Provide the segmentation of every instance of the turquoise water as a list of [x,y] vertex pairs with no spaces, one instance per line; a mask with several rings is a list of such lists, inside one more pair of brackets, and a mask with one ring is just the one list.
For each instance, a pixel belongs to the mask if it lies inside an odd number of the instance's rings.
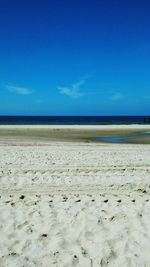
[[123,137],[101,137],[96,139],[97,141],[101,141],[111,143],[117,143],[126,144],[129,142],[125,142]]
[[142,134],[134,135],[120,136],[116,137],[112,136],[106,137],[100,137],[95,140],[109,143],[115,143],[126,144],[131,143],[127,141],[127,139],[131,139],[130,140],[135,138],[139,138],[148,137],[150,138],[150,133],[140,133]]

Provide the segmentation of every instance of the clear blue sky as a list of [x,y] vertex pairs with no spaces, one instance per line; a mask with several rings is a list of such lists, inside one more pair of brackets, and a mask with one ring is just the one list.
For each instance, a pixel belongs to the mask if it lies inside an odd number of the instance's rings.
[[38,0],[2,0],[0,3],[0,115],[150,115],[150,1],[138,0]]

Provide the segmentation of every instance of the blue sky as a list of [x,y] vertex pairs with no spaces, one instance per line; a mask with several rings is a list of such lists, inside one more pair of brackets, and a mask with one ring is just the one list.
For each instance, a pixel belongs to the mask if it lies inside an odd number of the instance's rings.
[[0,2],[0,115],[150,115],[150,2],[142,0],[131,1],[109,0],[26,0],[6,0]]

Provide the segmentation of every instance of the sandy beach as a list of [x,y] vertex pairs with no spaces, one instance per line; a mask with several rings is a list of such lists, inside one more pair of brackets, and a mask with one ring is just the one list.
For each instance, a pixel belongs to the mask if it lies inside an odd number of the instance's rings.
[[0,236],[0,267],[99,267],[121,267],[150,267],[150,229],[149,225],[150,219],[150,144],[114,144],[93,142],[93,138],[100,134],[129,133],[143,131],[150,131],[150,126],[123,125],[125,126],[35,126],[0,126]]

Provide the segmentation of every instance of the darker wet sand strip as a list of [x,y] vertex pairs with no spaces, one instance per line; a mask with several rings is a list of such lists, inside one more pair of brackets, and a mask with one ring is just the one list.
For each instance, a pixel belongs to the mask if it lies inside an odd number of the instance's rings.
[[[150,137],[142,135],[142,137],[136,138],[142,134],[148,132],[150,129],[149,127],[139,126],[132,128],[128,126],[124,127],[120,126],[105,127],[97,126],[97,128],[92,126],[86,127],[81,126],[73,127],[65,126],[67,127],[56,126],[48,127],[43,127],[35,126],[31,127],[25,126],[24,127],[14,126],[2,127],[1,125],[0,130],[0,143],[19,142],[35,142],[33,143],[40,142],[58,141],[67,142],[96,142],[100,143],[102,140],[97,141],[96,138],[111,137],[116,137],[127,136],[124,140],[129,143],[146,144],[150,144]],[[127,137],[129,136],[134,136],[136,137],[131,139]]]

